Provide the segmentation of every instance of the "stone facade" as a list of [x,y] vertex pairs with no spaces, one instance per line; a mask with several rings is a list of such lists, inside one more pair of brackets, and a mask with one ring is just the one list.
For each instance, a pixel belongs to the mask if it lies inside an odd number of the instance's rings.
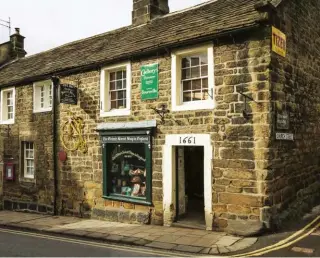
[[[143,57],[131,57],[132,82],[131,87],[131,116],[100,118],[100,69],[74,73],[60,78],[61,83],[69,83],[77,86],[79,90],[79,100],[76,106],[60,104],[58,110],[58,129],[62,127],[69,117],[68,110],[82,118],[85,124],[84,131],[88,149],[87,153],[76,151],[67,151],[67,161],[59,162],[58,185],[58,206],[60,214],[77,216],[96,217],[113,221],[160,224],[164,224],[163,191],[163,147],[166,135],[181,134],[210,134],[213,150],[212,157],[212,229],[247,235],[259,233],[264,229],[272,227],[285,216],[291,208],[308,208],[307,203],[315,203],[319,189],[318,123],[319,101],[317,97],[317,87],[319,67],[317,57],[318,51],[311,33],[305,33],[305,27],[313,28],[316,36],[318,32],[315,21],[319,16],[315,8],[311,8],[311,0],[306,0],[310,5],[301,5],[298,0],[284,2],[278,10],[280,19],[272,16],[276,26],[287,34],[288,41],[287,58],[282,58],[271,52],[271,27],[267,26],[214,39],[214,72],[215,88],[214,95],[216,107],[212,110],[179,111],[166,114],[164,124],[160,123],[160,119],[153,109],[165,104],[171,111],[171,51],[165,51]],[[6,158],[14,161],[17,173],[15,182],[5,181],[3,186],[4,208],[18,210],[36,210],[40,212],[52,212],[54,191],[53,187],[52,132],[52,112],[33,113],[32,85],[22,85],[16,88],[16,103],[15,125],[0,125],[3,142],[0,150]],[[152,160],[152,206],[147,206],[120,201],[107,200],[103,198],[102,148],[96,126],[103,122],[131,122],[156,119],[158,123],[153,139]],[[140,66],[153,63],[159,63],[159,99],[142,101],[141,94]],[[35,180],[26,180],[21,174],[21,141],[33,141],[35,145]],[[290,129],[295,135],[294,143],[274,140],[276,112],[283,109],[290,111]],[[255,100],[244,104],[245,98],[240,92]],[[64,150],[58,136],[58,149]],[[243,117],[243,110],[247,110],[248,118]],[[196,45],[183,45],[191,48]]]
[[[280,5],[275,19],[276,26],[287,34],[287,57],[283,58],[272,53],[271,70],[270,76],[271,84],[272,108],[271,115],[275,119],[277,113],[287,111],[290,115],[290,127],[288,131],[294,133],[294,142],[286,142],[271,140],[270,145],[270,161],[268,166],[269,176],[265,178],[267,187],[264,191],[269,197],[268,204],[271,208],[265,216],[273,218],[275,224],[279,224],[286,219],[299,216],[320,200],[319,143],[319,111],[319,86],[320,80],[319,69],[319,48],[316,43],[319,37],[320,30],[318,25],[320,10],[320,2],[308,0],[302,2],[295,0]],[[276,129],[273,125],[272,129],[273,135]]]

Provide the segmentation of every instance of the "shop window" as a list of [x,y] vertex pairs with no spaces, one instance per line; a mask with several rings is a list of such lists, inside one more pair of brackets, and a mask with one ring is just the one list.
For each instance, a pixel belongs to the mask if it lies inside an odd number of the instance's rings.
[[34,83],[33,91],[34,93],[34,97],[33,106],[34,112],[44,112],[51,111],[52,109],[52,97],[53,87],[52,83],[50,80],[46,81],[45,81]]
[[101,96],[100,110],[100,114],[102,117],[109,116],[125,116],[130,115],[130,107],[131,99],[130,101],[131,83],[131,63],[126,63],[110,67],[106,67],[102,69],[101,73],[100,98]]
[[22,142],[22,168],[23,174],[25,178],[29,178],[33,179],[34,177],[35,166],[34,165],[34,146],[33,142]]
[[110,199],[127,201],[137,203],[151,204],[151,145],[150,136],[146,135],[123,135],[119,136],[102,136],[103,147],[104,187],[104,197]]
[[214,91],[213,52],[213,46],[205,46],[196,48],[172,52],[172,107],[173,111],[193,110],[200,109],[214,109]]
[[15,88],[8,88],[10,89],[5,89],[1,90],[1,109],[0,107],[1,113],[1,124],[12,124],[14,123],[15,111]]

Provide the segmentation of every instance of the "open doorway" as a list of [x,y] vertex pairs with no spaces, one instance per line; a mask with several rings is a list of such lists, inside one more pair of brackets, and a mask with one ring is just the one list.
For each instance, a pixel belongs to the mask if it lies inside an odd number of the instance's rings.
[[204,193],[204,146],[182,146],[180,147],[176,147],[176,205],[176,218],[175,220],[177,225],[182,226],[196,228],[205,228]]

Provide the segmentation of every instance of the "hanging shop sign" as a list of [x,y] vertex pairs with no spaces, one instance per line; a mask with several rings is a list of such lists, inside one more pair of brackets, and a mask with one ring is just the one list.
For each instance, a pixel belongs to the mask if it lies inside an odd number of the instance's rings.
[[60,103],[66,104],[77,105],[78,97],[78,88],[72,85],[68,84],[60,84],[59,91],[59,95]]
[[103,136],[101,140],[102,140],[102,143],[149,143],[150,141],[150,136],[146,136],[142,135],[143,136]]
[[288,130],[289,128],[289,114],[287,112],[283,112],[281,113],[277,113],[276,122],[276,128],[282,130]]
[[274,27],[272,27],[272,51],[278,54],[283,57],[287,56],[286,55],[286,35],[282,32],[276,28]]
[[283,140],[292,141],[294,140],[293,133],[281,133],[277,132],[276,135],[276,140]]
[[141,99],[144,100],[157,99],[159,94],[158,92],[159,74],[158,64],[149,64],[151,65],[147,65],[141,66]]

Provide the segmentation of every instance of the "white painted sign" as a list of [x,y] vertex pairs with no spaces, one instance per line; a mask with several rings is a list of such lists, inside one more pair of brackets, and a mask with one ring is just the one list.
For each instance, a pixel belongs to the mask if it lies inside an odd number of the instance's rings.
[[276,139],[279,140],[285,140],[292,141],[294,140],[293,133],[276,133]]

